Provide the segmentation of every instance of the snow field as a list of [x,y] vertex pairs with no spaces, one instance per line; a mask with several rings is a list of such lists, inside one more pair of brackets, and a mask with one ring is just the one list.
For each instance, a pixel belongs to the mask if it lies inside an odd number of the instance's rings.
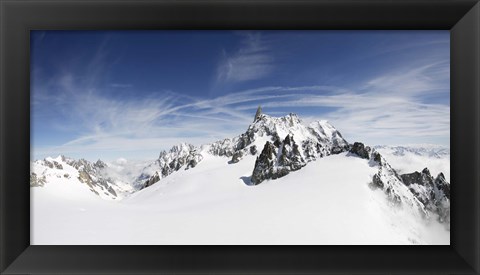
[[[256,186],[247,185],[255,160],[254,156],[249,155],[236,164],[228,164],[231,159],[204,154],[204,159],[193,169],[178,171],[155,184],[132,195],[121,201],[106,201],[98,197],[79,182],[68,184],[60,179],[39,188],[31,188],[32,231],[31,243],[35,245],[60,244],[69,245],[118,245],[122,244],[139,245],[194,244],[202,245],[293,244],[317,245],[384,244],[449,244],[449,231],[433,221],[428,224],[414,217],[407,211],[391,206],[382,191],[371,189],[368,184],[376,170],[365,160],[342,153],[322,158],[309,164],[303,168],[277,180],[270,180]],[[260,152],[263,147],[256,146]]]

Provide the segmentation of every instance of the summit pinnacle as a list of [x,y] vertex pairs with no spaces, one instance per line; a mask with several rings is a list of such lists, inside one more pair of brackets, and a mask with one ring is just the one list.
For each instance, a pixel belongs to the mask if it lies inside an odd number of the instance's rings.
[[260,105],[259,105],[256,112],[254,119],[253,123],[254,122],[259,118],[262,113],[262,109]]

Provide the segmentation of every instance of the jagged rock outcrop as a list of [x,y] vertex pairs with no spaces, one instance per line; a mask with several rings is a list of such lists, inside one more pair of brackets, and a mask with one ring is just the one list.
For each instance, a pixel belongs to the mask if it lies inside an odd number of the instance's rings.
[[440,222],[449,222],[450,218],[450,184],[445,179],[445,178],[442,172],[434,179],[427,167],[420,172],[416,171],[416,172],[400,175],[405,185],[409,187],[410,191],[423,203],[428,210],[437,214],[438,214]]
[[409,187],[410,189],[417,197],[422,203],[426,204],[434,197],[433,184],[434,179],[427,168],[424,168],[421,173],[417,171],[409,174],[404,174],[400,176],[405,185]]
[[259,118],[260,118],[261,113],[262,115],[262,109],[260,105],[257,109],[253,122],[254,122]]
[[349,151],[351,153],[355,154],[364,159],[370,159],[371,148],[367,146],[364,146],[364,144],[359,142],[355,142],[351,147]]
[[[322,157],[347,151],[349,149],[349,145],[338,131],[326,121],[317,121],[307,126],[303,124],[296,114],[290,114],[281,118],[274,118],[261,114],[256,120],[256,122],[249,127],[249,131],[266,135],[272,137],[262,152],[263,153],[266,147],[275,150],[276,157],[273,168],[269,165],[269,158],[265,155],[260,154],[257,159],[251,178],[252,183],[259,184],[266,179],[275,179],[286,175],[290,172],[300,169],[308,163]],[[269,167],[269,171],[260,172],[262,167]],[[265,152],[270,153],[270,149]]]
[[30,187],[40,187],[45,185],[46,181],[46,180],[45,176],[38,177],[36,173],[32,172],[30,174]]
[[450,215],[450,186],[441,172],[436,178],[432,177],[428,168],[423,169],[422,171],[399,175],[375,149],[371,149],[356,141],[349,152],[353,153],[364,159],[369,159],[370,164],[378,167],[378,172],[373,176],[371,186],[382,189],[393,203],[400,205],[406,202],[416,207],[423,216],[429,217],[429,213],[434,213],[438,215],[440,221],[449,223]]
[[106,171],[109,168],[107,164],[100,160],[94,163],[91,162],[84,159],[75,160],[64,156],[60,156],[56,158],[47,158],[43,160],[39,160],[32,163],[32,171],[30,177],[30,187],[39,187],[43,186],[49,181],[53,179],[61,179],[69,181],[75,179],[79,182],[86,185],[90,191],[104,198],[113,199],[117,199],[120,194],[125,194],[133,191],[131,190],[125,190],[117,185],[117,180],[110,177]]
[[387,196],[387,197],[393,205],[401,206],[403,204],[408,204],[416,209],[417,213],[423,216],[428,216],[424,206],[407,188],[398,174],[376,150],[369,147],[360,142],[355,142],[350,149],[349,152],[369,161],[370,166],[377,168],[377,172],[373,175],[370,186],[375,189],[381,189]]
[[51,161],[49,160],[44,159],[43,161],[44,165],[45,165],[50,168],[53,169],[55,168],[56,169],[62,170],[63,168],[63,166],[58,162],[54,160]]
[[231,139],[228,138],[223,140],[215,142],[209,145],[208,146],[208,152],[212,154],[217,156],[221,156],[232,157],[235,151],[236,146],[237,147],[235,142]]
[[145,188],[146,187],[150,186],[157,182],[161,179],[160,174],[158,172],[154,172],[156,173],[148,179],[145,184]]
[[[162,151],[156,161],[145,167],[133,181],[127,183],[134,188],[128,191],[119,187],[115,179],[109,176],[107,164],[100,160],[93,163],[84,159],[74,160],[62,156],[55,159],[49,158],[35,162],[30,177],[30,187],[41,187],[52,179],[72,179],[84,184],[93,192],[101,197],[115,198],[125,192],[133,192],[153,185],[175,172],[195,168],[204,158],[204,154],[210,154],[217,157],[225,157],[225,161],[233,165],[252,155],[257,156],[250,179],[244,183],[257,185],[267,180],[277,179],[302,168],[310,162],[323,157],[344,152],[357,156],[368,161],[369,165],[376,168],[370,186],[382,190],[394,205],[409,205],[422,216],[427,217],[432,213],[438,214],[439,220],[449,223],[450,215],[450,186],[442,173],[433,179],[428,169],[408,174],[399,175],[375,148],[371,148],[358,141],[350,145],[334,127],[325,121],[317,121],[305,126],[296,114],[290,114],[283,117],[272,117],[262,113],[261,107],[259,107],[252,123],[244,133],[231,139],[227,138],[198,148],[192,145],[184,143],[173,147],[168,151]],[[407,152],[403,148],[401,152]]]
[[443,173],[439,173],[435,179],[434,184],[439,191],[443,192],[446,198],[450,199],[450,183],[447,182]]
[[299,150],[299,147],[291,136],[287,135],[284,140],[280,143],[278,147],[274,144],[268,141],[266,143],[260,155],[257,157],[250,181],[255,185],[257,185],[267,179],[276,179],[284,176],[288,174],[292,171],[300,170],[306,163]]
[[245,154],[243,150],[239,150],[235,152],[232,157],[231,162],[232,163],[238,163],[244,155]]
[[95,167],[97,167],[101,169],[105,168],[106,166],[107,168],[107,164],[100,160],[97,160],[96,164],[95,162]]
[[[349,145],[335,128],[325,121],[317,121],[305,127],[296,114],[290,114],[284,117],[272,117],[262,113],[259,106],[253,122],[244,133],[232,139],[228,138],[196,148],[192,145],[185,144],[173,147],[169,152],[163,151],[156,162],[145,169],[134,183],[144,188],[153,184],[184,167],[188,169],[193,167],[203,159],[202,152],[210,153],[215,156],[230,157],[229,163],[234,164],[239,162],[247,155],[257,155],[258,151],[256,142],[257,138],[268,138],[274,147],[279,148],[283,146],[284,139],[288,136],[284,154],[279,156],[282,162],[280,166],[285,167],[285,171],[279,168],[277,172],[267,178],[274,178],[304,166],[303,162],[310,161],[332,154],[336,154],[348,150]],[[295,143],[293,147],[289,144],[290,140]],[[298,159],[292,155],[298,155]],[[153,173],[158,172],[158,176]]]
[[299,147],[291,136],[287,135],[282,143],[279,148],[278,166],[282,167],[286,167],[290,171],[295,171],[301,168],[306,165],[306,164],[299,150]]
[[257,152],[257,148],[256,145],[252,145],[250,148],[250,154],[255,155],[256,155],[258,151]]
[[[141,188],[145,188],[154,184],[172,173],[181,169],[187,170],[196,166],[203,158],[196,147],[190,144],[182,143],[182,144],[173,146],[169,151],[162,151],[159,156],[159,157],[155,162],[145,169],[146,171],[141,174],[136,180],[137,184],[141,186]],[[147,171],[155,171],[151,174]]]
[[274,160],[276,157],[276,151],[275,147],[271,142],[267,141],[262,151],[256,160],[254,169],[251,178],[251,182],[255,185],[259,184],[266,179],[276,178],[274,172],[273,173],[274,167]]
[[117,197],[117,193],[112,186],[114,186],[115,179],[109,178],[104,172],[103,174],[104,169],[108,167],[107,164],[100,160],[98,160],[94,163],[88,161],[84,159],[74,160],[65,158],[65,162],[66,162],[78,170],[78,177],[79,181],[89,186],[91,191],[98,195],[101,193],[108,196]]
[[[208,152],[214,155],[221,156],[232,157],[231,162],[235,163],[249,153],[253,155],[257,153],[257,148],[251,148],[259,137],[269,137],[269,140],[278,148],[283,139],[288,135],[295,137],[303,158],[309,161],[332,154],[337,154],[345,151],[349,149],[349,145],[338,131],[326,121],[318,121],[314,122],[309,125],[304,125],[298,116],[292,113],[283,117],[272,117],[262,113],[260,107],[255,115],[254,122],[249,127],[246,132],[232,139],[226,139],[212,143],[206,146]],[[243,150],[250,148],[248,151]],[[237,154],[233,157],[236,152]]]

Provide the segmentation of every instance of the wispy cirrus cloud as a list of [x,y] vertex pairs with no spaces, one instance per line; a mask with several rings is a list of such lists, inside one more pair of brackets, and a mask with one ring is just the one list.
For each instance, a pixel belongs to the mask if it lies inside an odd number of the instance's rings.
[[244,37],[241,47],[234,53],[228,53],[224,51],[222,59],[217,68],[217,82],[221,83],[230,82],[240,82],[258,79],[262,78],[270,74],[274,68],[274,58],[270,49],[260,33],[255,33],[247,32],[242,34]]
[[[34,86],[32,101],[33,112],[42,123],[56,126],[59,133],[70,133],[69,138],[57,144],[36,146],[33,150],[37,157],[59,154],[64,154],[74,157],[100,158],[141,157],[155,158],[159,152],[181,142],[186,142],[199,145],[242,134],[252,121],[256,109],[260,104],[267,114],[280,115],[296,111],[305,121],[326,119],[339,129],[348,141],[362,141],[368,144],[441,143],[448,146],[450,129],[449,84],[449,59],[423,59],[406,66],[387,69],[373,77],[345,85],[272,86],[238,91],[214,97],[191,96],[167,90],[137,91],[143,96],[133,97],[112,96],[111,89],[118,91],[132,90],[137,86],[130,85],[128,78],[108,82],[102,76],[109,69],[105,57],[105,46],[101,46],[84,70],[67,69],[54,77]],[[244,33],[244,42],[236,52],[225,54],[216,74],[218,83],[235,83],[263,78],[271,74],[275,68],[274,58],[268,44],[259,33]]]
[[410,95],[415,96],[421,96],[430,93],[438,93],[439,90],[449,90],[449,85],[445,85],[449,83],[450,66],[448,59],[443,61],[433,61],[432,63],[424,64],[418,67],[414,68],[398,70],[376,77],[373,79],[368,81],[363,88],[366,90],[380,93],[380,92],[406,96]]

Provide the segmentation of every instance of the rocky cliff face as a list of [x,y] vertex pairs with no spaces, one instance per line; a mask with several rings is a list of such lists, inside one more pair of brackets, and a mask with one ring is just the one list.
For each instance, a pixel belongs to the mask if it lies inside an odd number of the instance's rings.
[[445,179],[444,175],[441,173],[435,178],[432,177],[427,167],[420,172],[399,175],[376,150],[362,144],[356,141],[349,152],[367,160],[369,160],[370,164],[378,167],[378,172],[373,176],[371,186],[374,188],[379,188],[383,190],[394,204],[398,204],[407,203],[414,206],[423,215],[429,217],[432,213],[436,214],[441,222],[445,222],[449,224],[450,218],[450,185]]
[[250,181],[255,185],[257,185],[267,179],[276,179],[284,176],[293,171],[299,170],[307,164],[299,151],[299,147],[291,136],[287,135],[283,141],[275,144],[267,141],[260,155],[257,157]]
[[364,145],[363,143],[356,142],[350,147],[349,153],[369,161],[370,166],[376,167],[378,168],[377,173],[373,175],[371,186],[373,188],[378,188],[384,191],[391,202],[395,205],[400,205],[405,202],[415,206],[421,213],[425,214],[424,208],[421,204],[406,187],[397,173],[376,150]]
[[[300,169],[309,162],[333,154],[337,154],[348,150],[349,146],[340,133],[332,126],[325,121],[317,121],[307,126],[303,124],[296,114],[290,114],[282,118],[272,118],[262,114],[249,129],[257,133],[263,133],[271,138],[271,142],[267,141],[261,154],[257,158],[252,174],[251,181],[256,185],[268,179],[275,179],[286,175],[290,172]],[[273,160],[270,154],[274,154]],[[263,171],[266,166],[267,170]]]
[[136,179],[136,186],[140,186],[140,189],[145,188],[154,184],[172,173],[181,169],[187,170],[196,166],[203,158],[203,157],[194,146],[190,144],[182,143],[182,144],[174,146],[168,151],[162,151],[160,154],[158,159],[152,164],[145,168],[143,173]]
[[56,158],[47,158],[43,160],[38,160],[32,163],[32,167],[30,175],[30,187],[39,187],[44,186],[47,182],[56,181],[60,179],[63,181],[73,182],[77,181],[87,186],[95,194],[107,199],[115,199],[135,191],[128,188],[126,189],[120,186],[119,185],[117,180],[109,176],[106,170],[109,166],[100,160],[94,163],[88,161],[84,159],[75,160],[64,156],[60,156]]
[[417,171],[412,173],[400,175],[403,182],[409,189],[425,206],[429,210],[439,215],[439,220],[449,222],[450,218],[450,184],[445,179],[443,173],[440,173],[435,179],[431,174],[427,167],[420,172]]
[[236,137],[219,141],[199,147],[184,143],[173,147],[168,151],[162,151],[157,160],[144,167],[139,176],[126,188],[108,173],[109,165],[99,160],[93,163],[83,159],[75,160],[63,157],[45,159],[34,162],[30,180],[30,187],[41,187],[53,179],[77,180],[89,187],[92,192],[104,198],[115,198],[150,186],[177,171],[195,168],[204,158],[207,153],[211,156],[224,157],[229,164],[234,165],[249,155],[256,156],[250,180],[253,185],[258,185],[267,180],[274,180],[301,169],[310,162],[329,155],[348,152],[347,156],[355,156],[367,160],[369,165],[377,169],[370,184],[372,188],[380,189],[385,193],[392,204],[399,206],[407,205],[423,217],[429,217],[432,213],[437,215],[440,221],[449,223],[450,215],[450,185],[441,172],[435,179],[426,167],[422,172],[399,175],[376,149],[359,142],[350,145],[334,127],[325,121],[317,121],[308,125],[304,124],[297,115],[292,114],[282,117],[272,117],[262,113],[259,107],[252,123],[245,132]]
[[[258,184],[267,179],[274,179],[285,175],[302,167],[308,162],[332,154],[336,154],[348,150],[349,146],[338,131],[326,121],[318,121],[308,125],[304,125],[298,116],[292,113],[283,117],[272,117],[262,113],[261,107],[259,107],[252,123],[245,132],[236,137],[224,139],[213,143],[204,145],[198,148],[192,145],[186,144],[175,146],[169,151],[162,152],[155,164],[149,165],[137,179],[135,185],[144,188],[150,186],[176,171],[195,167],[203,158],[203,153],[230,158],[229,163],[234,164],[240,162],[246,155],[257,155],[260,148],[273,146],[276,160],[271,170],[262,172],[260,166],[267,165],[268,156],[260,154],[258,164],[253,167],[252,182]],[[258,142],[264,140],[263,144]]]

